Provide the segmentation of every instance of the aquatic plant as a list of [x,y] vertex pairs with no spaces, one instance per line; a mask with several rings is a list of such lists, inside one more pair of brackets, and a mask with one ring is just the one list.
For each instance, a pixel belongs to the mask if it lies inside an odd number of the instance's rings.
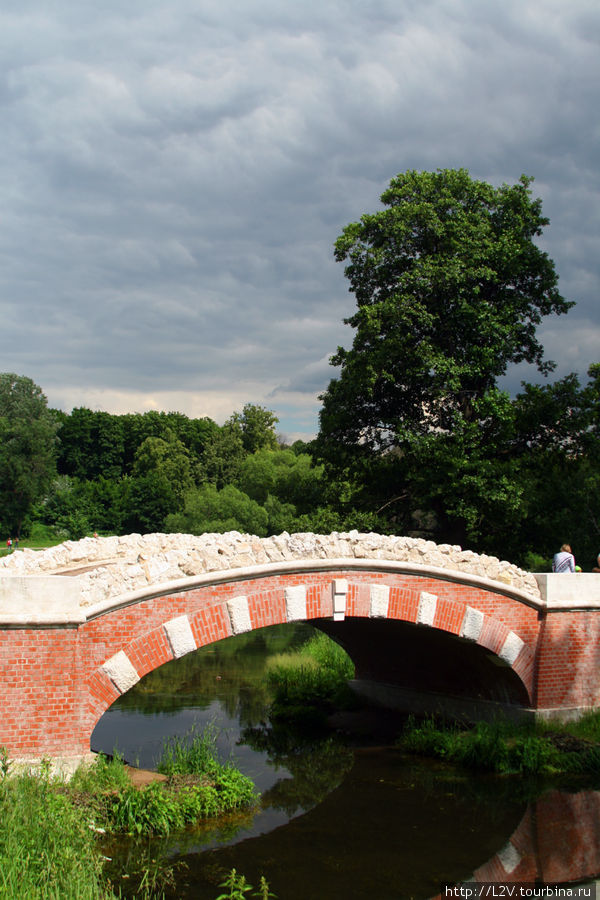
[[223,767],[218,758],[217,742],[218,738],[218,729],[214,723],[208,723],[201,732],[193,727],[186,735],[170,737],[164,740],[162,753],[157,765],[157,771],[166,775],[185,774],[191,774],[212,776],[220,771]]
[[[245,896],[253,889],[252,885],[248,883],[244,875],[238,873],[233,867],[224,881],[220,883],[219,887],[224,887],[229,889],[227,893],[221,893],[215,900],[244,900]],[[270,891],[269,885],[264,876],[261,876],[259,889],[250,895],[261,900],[269,900],[269,898],[276,898],[277,895]]]

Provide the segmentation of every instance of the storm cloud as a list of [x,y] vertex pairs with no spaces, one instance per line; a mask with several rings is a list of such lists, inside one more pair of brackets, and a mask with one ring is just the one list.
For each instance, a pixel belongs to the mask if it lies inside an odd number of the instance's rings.
[[[88,4],[9,0],[0,13],[2,142],[0,252],[2,370],[28,375],[43,387],[51,405],[68,410],[83,405],[115,412],[167,409],[223,420],[248,402],[265,404],[280,417],[280,430],[291,438],[316,432],[319,396],[335,373],[327,361],[339,344],[350,346],[353,332],[342,321],[355,309],[341,267],[333,261],[333,242],[347,223],[379,208],[379,197],[393,175],[410,168],[466,167],[472,175],[498,185],[528,174],[551,222],[541,240],[556,264],[562,294],[577,304],[567,317],[545,320],[540,334],[559,375],[585,370],[600,357],[598,289],[600,6],[587,0],[418,0],[324,0],[299,4],[277,0],[226,0],[218,5],[197,0]],[[506,380],[510,388],[536,373],[520,369]]]

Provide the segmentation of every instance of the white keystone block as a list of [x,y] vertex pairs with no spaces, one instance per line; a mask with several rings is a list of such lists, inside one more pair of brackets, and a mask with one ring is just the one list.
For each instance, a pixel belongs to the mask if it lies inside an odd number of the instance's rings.
[[508,635],[498,656],[510,665],[514,663],[520,652],[524,644],[523,640],[515,633],[511,631]]
[[252,630],[252,626],[249,609],[248,600],[246,596],[239,596],[227,601],[227,606],[231,622],[232,630],[234,635]]
[[370,617],[376,617],[387,618],[389,607],[389,595],[390,589],[388,585],[371,585],[370,590]]
[[307,616],[306,585],[297,585],[285,589],[286,616],[288,621],[306,620]]
[[437,596],[423,591],[420,593],[418,613],[417,614],[417,624],[422,624],[432,626],[436,612],[437,600],[438,600]]
[[514,871],[521,861],[521,855],[511,842],[509,841],[504,848],[503,848],[497,853],[497,857],[507,874],[511,873]]
[[189,620],[187,615],[182,615],[171,620],[164,624],[164,628],[174,657],[178,658],[197,649],[195,640],[192,631]]
[[482,612],[471,607],[467,607],[464,615],[460,633],[460,636],[469,640],[474,641],[478,640],[482,630],[485,616]]
[[335,579],[332,583],[333,607],[333,621],[341,621],[345,619],[348,586],[348,581],[344,579]]
[[136,670],[124,651],[120,651],[104,663],[102,667],[103,670],[113,682],[117,688],[121,693],[125,693],[139,681],[140,677]]

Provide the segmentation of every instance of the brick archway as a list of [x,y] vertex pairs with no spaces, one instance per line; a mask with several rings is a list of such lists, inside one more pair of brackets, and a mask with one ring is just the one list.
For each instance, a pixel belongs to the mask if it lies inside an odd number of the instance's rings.
[[[161,582],[156,573],[166,571],[162,561],[141,553],[119,571],[131,570],[144,586],[123,592],[105,564],[65,572],[64,563],[57,575],[13,576],[0,572],[0,664],[3,686],[0,740],[13,758],[80,757],[88,753],[93,726],[108,707],[143,676],[168,661],[232,635],[284,622],[353,623],[354,631],[377,621],[379,629],[406,623],[418,633],[447,635],[456,645],[495,657],[522,687],[520,703],[536,714],[570,716],[600,705],[600,580],[595,576],[531,576],[492,559],[497,578],[477,574],[480,558],[463,552],[457,569],[397,558],[404,551],[407,538],[394,559],[394,539],[375,535],[325,537],[310,535],[280,537],[278,546],[296,558],[249,564],[246,549],[221,569]],[[352,558],[328,558],[324,550],[347,548],[352,537]],[[96,578],[96,602],[86,601],[89,581]],[[300,559],[299,538],[310,539],[310,552]],[[253,551],[257,556],[270,539],[255,541]],[[215,552],[208,559],[214,569],[220,560]],[[432,557],[437,563],[442,551],[433,547]],[[393,680],[394,662],[386,668]]]
[[[83,731],[89,736],[99,718],[121,694],[126,692],[142,677],[165,663],[218,640],[271,625],[295,621],[317,622],[321,620],[373,619],[411,623],[422,629],[434,629],[475,644],[498,657],[521,681],[530,706],[534,691],[534,653],[532,649],[537,629],[537,611],[521,601],[469,584],[413,575],[358,571],[346,570],[267,576],[240,582],[226,583],[145,599],[90,620],[84,630],[94,644],[112,648],[112,652],[93,669],[87,682],[89,713]],[[139,633],[139,622],[144,622],[151,627]]]

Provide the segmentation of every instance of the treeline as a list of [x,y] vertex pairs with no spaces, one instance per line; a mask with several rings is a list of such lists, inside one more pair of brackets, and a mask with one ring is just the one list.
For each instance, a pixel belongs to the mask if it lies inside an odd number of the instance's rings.
[[[193,419],[179,413],[150,412],[143,414],[112,415],[83,408],[74,409],[70,414],[56,413],[59,424],[56,434],[56,475],[42,501],[33,507],[29,517],[60,529],[74,539],[94,531],[115,533],[169,531],[195,534],[236,530],[263,536],[287,530],[311,530],[322,520],[326,491],[323,466],[315,465],[306,445],[299,441],[290,448],[279,443],[275,429],[278,419],[270,410],[248,403],[241,413],[236,413],[221,427],[209,418]],[[344,517],[333,517],[329,511],[331,525],[345,525]]]
[[277,417],[271,410],[249,403],[220,426],[208,418],[192,419],[178,412],[116,415],[80,407],[70,413],[49,409],[43,390],[28,377],[4,372],[0,376],[0,522],[5,535],[26,537],[35,523],[50,527],[59,538],[76,539],[91,533],[180,532],[196,534],[236,530],[261,536],[288,531],[325,531],[375,527],[378,520],[367,512],[336,501],[330,490],[323,465],[316,463],[309,445],[299,441],[286,447],[276,434]]
[[368,453],[360,443],[353,448],[331,441],[323,427],[315,442],[284,445],[276,434],[276,414],[251,403],[221,426],[208,418],[192,419],[180,413],[154,412],[118,415],[78,407],[69,414],[48,408],[42,390],[27,377],[0,374],[0,429],[2,524],[5,534],[26,537],[35,522],[51,528],[59,539],[77,539],[90,533],[175,532],[198,534],[234,530],[263,536],[289,531],[327,532],[353,529],[419,536],[493,554],[540,571],[563,540],[570,542],[584,571],[592,569],[600,544],[600,364],[590,368],[588,384],[581,386],[575,374],[543,387],[528,385],[514,399],[499,394],[497,409],[475,423],[470,433],[436,434],[417,456],[399,452]]

